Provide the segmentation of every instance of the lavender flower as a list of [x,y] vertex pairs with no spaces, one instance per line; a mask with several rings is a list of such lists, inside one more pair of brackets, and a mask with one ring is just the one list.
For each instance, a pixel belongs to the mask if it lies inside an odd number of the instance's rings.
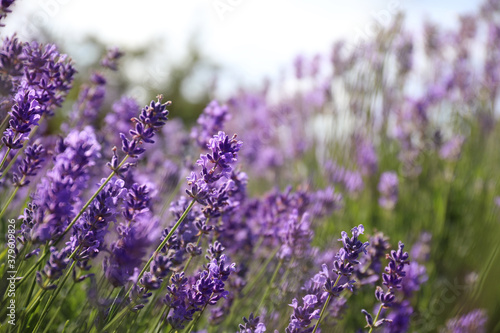
[[[387,292],[386,293],[382,287],[377,286],[375,292],[375,298],[381,303],[380,308],[386,309],[392,307],[398,308],[404,312],[409,310],[408,309],[409,304],[397,303],[396,298],[395,291],[403,288],[403,279],[406,275],[404,268],[405,265],[409,265],[409,255],[407,252],[403,252],[404,246],[403,242],[399,242],[397,251],[393,250],[387,256],[389,262],[385,269],[385,273],[382,274],[383,285],[387,286]],[[368,327],[377,327],[381,326],[385,323],[392,323],[393,319],[387,318],[389,317],[379,319],[379,313],[375,319],[365,310],[363,310],[367,323]],[[393,317],[398,317],[396,312]]]
[[[78,247],[78,251],[75,257],[80,267],[87,269],[87,261],[97,256],[99,252],[105,249],[104,238],[108,230],[108,226],[111,222],[115,222],[118,211],[117,207],[119,199],[123,197],[124,191],[123,187],[124,183],[121,179],[114,182],[108,183],[92,202],[88,209],[76,223],[73,228],[73,234],[70,240],[67,244],[73,253]],[[105,181],[104,178],[101,183]]]
[[217,101],[214,100],[209,103],[197,120],[198,126],[192,128],[191,134],[191,138],[195,140],[202,149],[206,149],[208,145],[211,138],[218,132],[223,131],[225,123],[230,119],[230,115],[227,106],[220,106]]
[[397,202],[398,198],[398,178],[396,172],[384,172],[381,176],[378,186],[378,190],[381,195],[379,199],[379,205],[387,209],[393,209]]
[[106,68],[116,71],[117,69],[117,61],[125,54],[119,50],[120,49],[116,47],[108,50],[106,55],[101,62],[101,65]]
[[372,175],[376,173],[378,168],[378,160],[373,144],[366,139],[361,136],[356,136],[355,140],[357,163],[360,169],[362,174],[368,176]]
[[167,120],[167,118],[169,111],[165,108],[171,105],[171,102],[161,103],[162,96],[160,94],[156,102],[152,101],[149,106],[145,106],[142,110],[138,118],[133,118],[132,120],[135,124],[135,129],[129,131],[133,138],[128,139],[125,134],[121,133],[120,135],[122,142],[122,149],[128,156],[136,158],[146,150],[141,146],[144,142],[149,143],[154,143],[153,138],[156,132],[160,130]]
[[246,316],[245,318],[244,316],[243,319],[244,324],[240,324],[238,333],[262,333],[266,331],[266,325],[258,320],[260,319],[257,315],[255,318],[252,312],[247,320]]
[[62,234],[69,223],[74,216],[74,208],[79,202],[80,193],[87,187],[87,183],[89,176],[89,169],[95,164],[95,160],[99,157],[99,153],[100,147],[91,128],[87,127],[82,132],[74,131],[69,133],[66,139],[59,142],[59,153],[55,158],[53,167],[41,181],[36,190],[34,201],[36,206],[35,219],[36,223],[34,240],[42,242],[52,239],[56,239]]
[[38,100],[37,101],[35,91],[25,88],[19,90],[15,97],[15,103],[10,113],[11,117],[9,121],[9,126],[4,133],[2,140],[3,144],[11,149],[20,149],[23,145],[23,143],[34,126],[37,126],[40,118],[40,108]]
[[320,311],[317,306],[318,302],[316,295],[306,295],[303,299],[303,306],[299,306],[297,299],[293,299],[291,306],[294,310],[289,324],[285,331],[287,333],[309,333],[313,331],[314,327],[309,327],[314,319],[319,319]]
[[461,154],[462,147],[466,137],[459,135],[456,136],[452,137],[449,141],[444,144],[439,151],[439,155],[442,159],[451,161],[455,161],[459,159]]
[[305,256],[309,253],[312,239],[313,237],[313,233],[310,227],[310,216],[307,212],[303,214],[300,220],[299,219],[298,211],[294,210],[290,215],[287,223],[284,227],[281,235],[283,243],[277,256],[281,259],[301,258]]
[[485,333],[486,331],[487,315],[485,310],[477,309],[470,312],[459,317],[454,318],[449,320],[446,325],[446,328],[440,331],[442,333],[463,333],[472,332]]
[[38,144],[34,144],[26,148],[25,153],[25,157],[22,161],[20,166],[18,167],[19,173],[13,173],[13,182],[15,186],[20,187],[25,186],[31,182],[27,178],[31,176],[35,176],[37,171],[41,168],[43,163],[45,160],[43,157],[45,153],[45,150],[42,145]]
[[[2,0],[0,3],[0,21],[4,19],[8,15],[6,14],[11,13],[11,9],[9,7],[16,1],[14,0]],[[1,27],[5,26],[1,21],[0,23],[0,27]]]

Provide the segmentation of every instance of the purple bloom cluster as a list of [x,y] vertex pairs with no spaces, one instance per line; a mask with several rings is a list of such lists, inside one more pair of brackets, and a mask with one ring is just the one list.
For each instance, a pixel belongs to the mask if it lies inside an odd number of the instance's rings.
[[334,183],[342,185],[349,194],[355,195],[361,192],[364,188],[364,184],[362,176],[360,172],[356,171],[349,170],[343,167],[341,167],[330,161],[325,165],[325,169],[331,181]]
[[[121,179],[107,184],[90,205],[88,209],[76,223],[73,228],[73,234],[70,240],[67,244],[72,252],[78,249],[75,257],[80,267],[86,270],[90,268],[86,263],[91,259],[96,257],[105,247],[104,238],[108,231],[108,227],[111,222],[116,222],[116,217],[118,213],[118,208],[119,200],[123,197],[124,191],[123,187],[124,183]],[[105,181],[104,178],[101,183]]]
[[239,331],[236,333],[262,333],[266,331],[266,327],[264,323],[260,322],[260,318],[256,315],[255,318],[253,313],[251,313],[248,319],[244,316],[243,319],[244,324],[240,324],[239,327]]
[[221,255],[219,259],[212,259],[207,268],[199,273],[191,283],[184,277],[184,273],[174,273],[171,279],[171,285],[167,287],[168,291],[164,301],[172,313],[168,315],[168,321],[171,326],[176,329],[183,329],[185,324],[193,320],[193,315],[197,312],[203,311],[209,305],[215,305],[220,298],[225,298],[228,293],[225,289],[225,284],[231,273],[235,271],[235,264],[226,265],[226,255]]
[[[341,292],[346,289],[353,291],[355,280],[350,279],[359,263],[360,253],[367,253],[368,242],[362,242],[357,238],[364,233],[364,227],[360,225],[351,230],[352,235],[350,238],[344,230],[341,234],[342,248],[337,252],[332,271],[334,273],[333,280],[330,276],[329,270],[326,264],[322,264],[322,271],[307,282],[304,289],[309,293],[303,299],[304,304],[301,308],[295,298],[291,305],[294,309],[289,325],[286,330],[287,333],[298,332],[312,332],[315,326],[309,327],[313,319],[318,319],[321,308],[329,296],[333,296],[334,301],[339,298]],[[343,306],[344,302],[336,303],[336,313],[338,314]]]
[[307,295],[303,297],[303,306],[300,306],[297,299],[293,299],[291,306],[294,310],[293,314],[291,315],[290,322],[289,326],[285,330],[286,333],[309,333],[313,331],[314,327],[309,327],[314,319],[319,319],[320,311],[318,304],[318,300],[316,295]]
[[14,99],[15,103],[10,113],[11,117],[9,121],[9,126],[5,131],[2,138],[2,143],[9,148],[15,150],[20,149],[23,145],[23,143],[34,126],[38,126],[41,110],[35,91],[26,89],[19,90]]
[[[2,0],[0,3],[0,21],[4,19],[7,15],[7,14],[11,12],[11,10],[9,7],[16,1],[14,0]],[[1,27],[5,26],[1,21],[0,23],[0,27]]]
[[201,171],[197,173],[193,171],[187,179],[190,189],[185,191],[187,194],[201,204],[206,206],[210,206],[219,208],[226,200],[225,196],[227,192],[229,184],[216,184],[221,178],[230,179],[232,174],[233,166],[237,161],[238,153],[242,145],[241,141],[236,140],[236,134],[231,138],[221,131],[210,139],[208,146],[210,153],[200,155],[200,159],[196,163],[201,167]]
[[88,127],[81,132],[75,131],[70,132],[65,140],[59,140],[58,153],[55,158],[53,167],[40,182],[37,187],[33,202],[37,205],[34,215],[36,225],[34,229],[33,239],[40,243],[52,239],[57,239],[62,233],[74,216],[74,208],[78,207],[80,194],[86,188],[89,177],[89,169],[94,165],[96,160],[99,156],[100,146],[92,129]]
[[122,149],[128,156],[136,158],[145,152],[145,148],[141,147],[144,142],[149,143],[154,143],[153,138],[156,132],[160,130],[167,120],[168,113],[170,112],[166,109],[172,102],[161,103],[162,96],[158,96],[157,102],[152,101],[149,106],[145,106],[142,110],[138,118],[133,118],[132,120],[135,124],[135,128],[128,133],[133,137],[129,138],[123,133],[119,134],[122,141]]
[[459,317],[454,318],[449,320],[446,324],[446,328],[440,331],[442,333],[465,333],[472,332],[483,333],[487,332],[486,329],[487,320],[488,320],[485,310],[477,309],[470,312]]
[[370,141],[366,139],[361,136],[356,136],[355,140],[357,163],[363,175],[368,176],[372,175],[376,173],[378,168],[378,160],[376,152],[373,145]]
[[37,172],[42,166],[45,160],[44,155],[45,155],[45,151],[44,147],[40,144],[35,143],[31,146],[27,147],[25,151],[25,158],[21,162],[18,168],[19,174],[14,172],[13,177],[13,184],[18,187],[22,187],[27,185],[31,182],[26,178],[30,177],[35,176]]
[[209,143],[210,139],[217,133],[224,130],[224,126],[226,122],[230,119],[230,115],[227,106],[220,106],[217,101],[214,100],[209,103],[197,120],[198,126],[192,128],[191,134],[191,138],[196,141],[201,148],[205,150]]
[[387,209],[393,209],[397,202],[398,198],[398,175],[394,172],[384,172],[381,176],[378,186],[378,190],[380,194],[379,203],[380,206]]
[[[382,273],[382,280],[387,289],[386,293],[381,286],[376,286],[375,297],[381,304],[380,307],[385,309],[392,307],[396,308],[395,312],[392,317],[400,319],[400,313],[412,312],[409,303],[397,303],[395,292],[403,288],[403,277],[406,277],[405,265],[409,265],[409,255],[407,252],[403,252],[404,246],[403,242],[399,242],[397,251],[393,249],[387,256],[389,262],[385,269],[385,273]],[[369,327],[378,327],[386,323],[392,323],[392,319],[387,317],[379,319],[377,316],[376,323],[368,311],[362,310]],[[407,323],[401,323],[402,326],[407,327]],[[391,327],[391,332],[393,331]]]
[[[146,253],[154,238],[157,222],[149,210],[150,202],[149,192],[148,188],[144,185],[133,184],[131,188],[127,190],[127,193],[124,199],[123,216],[126,222],[118,224],[116,228],[118,235],[118,239],[112,243],[109,251],[110,255],[105,258],[103,265],[106,276],[115,287],[124,285],[134,273],[134,272],[140,265]],[[153,276],[146,277],[146,281]]]

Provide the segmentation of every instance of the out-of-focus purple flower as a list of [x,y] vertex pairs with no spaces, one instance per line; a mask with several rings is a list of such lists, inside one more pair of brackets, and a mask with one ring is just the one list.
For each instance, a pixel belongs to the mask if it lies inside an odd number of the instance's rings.
[[370,176],[376,173],[378,168],[378,160],[376,152],[374,147],[372,143],[362,136],[358,135],[355,139],[356,153],[358,167],[360,168],[362,174],[366,176]]
[[10,38],[6,37],[0,47],[0,96],[9,96],[1,99],[3,103],[0,107],[0,115],[4,116],[7,109],[10,109],[11,103],[9,102],[10,96],[16,93],[18,85],[24,74],[23,65],[22,52],[24,43],[20,42],[16,35],[14,35]]
[[442,333],[466,333],[473,332],[482,333],[486,333],[486,325],[488,320],[487,315],[485,310],[477,309],[458,317],[448,320],[446,328],[440,331]]
[[[6,14],[11,13],[11,9],[9,7],[16,1],[14,0],[1,0],[0,5],[0,21],[4,19],[8,15]],[[2,23],[4,22],[0,22],[0,27],[6,26]]]
[[121,224],[117,227],[118,239],[110,245],[110,255],[106,257],[103,263],[103,269],[106,277],[115,287],[122,286],[129,281],[134,272],[141,264],[149,248],[156,240],[157,235],[156,230],[158,222],[154,217],[149,214],[138,214],[130,225]]
[[193,127],[191,133],[191,138],[195,140],[202,149],[207,149],[210,139],[217,133],[224,130],[224,125],[231,117],[228,111],[228,107],[226,105],[220,106],[216,100],[210,102],[199,117],[197,121],[198,126]]
[[105,99],[106,89],[105,90],[106,81],[105,77],[95,71],[90,78],[90,83],[82,85],[77,101],[74,106],[73,111],[73,117],[76,118],[75,121],[79,121],[80,123],[91,124],[96,121],[100,110]]
[[59,151],[54,160],[54,166],[41,181],[36,190],[34,201],[36,208],[35,216],[36,224],[34,240],[41,242],[58,238],[65,229],[74,216],[74,208],[79,202],[79,198],[82,190],[86,188],[89,176],[89,169],[92,167],[99,156],[100,146],[96,139],[94,132],[91,127],[87,127],[82,131],[73,131],[69,133],[65,140],[61,140],[58,147]]
[[329,186],[322,190],[318,190],[312,194],[311,202],[312,204],[311,211],[314,217],[318,217],[319,218],[331,215],[335,210],[339,209],[342,205],[343,198],[341,194],[335,191],[333,187]]
[[382,332],[387,333],[400,333],[407,332],[409,328],[412,314],[413,314],[413,307],[411,306],[409,301],[405,300],[400,303],[394,304],[393,305],[390,312],[385,319],[391,324],[383,325]]
[[102,59],[101,64],[104,67],[112,70],[115,71],[117,70],[117,61],[125,54],[119,50],[120,49],[116,47],[114,48],[110,48],[107,52],[104,58]]
[[356,171],[352,171],[345,168],[338,166],[335,162],[328,161],[325,166],[325,170],[329,179],[333,182],[341,185],[346,189],[348,193],[352,195],[356,195],[360,193],[364,188],[364,184],[363,179],[360,172]]
[[255,318],[252,312],[247,320],[246,316],[245,318],[244,316],[243,319],[244,324],[239,324],[239,331],[236,333],[262,333],[266,331],[266,327],[264,323],[260,322],[260,317],[256,316]]
[[398,175],[394,172],[384,172],[381,176],[379,181],[378,188],[380,195],[379,201],[379,205],[387,209],[393,209],[397,202],[399,190],[398,189]]
[[457,135],[453,137],[442,146],[439,152],[439,155],[442,159],[451,161],[455,161],[459,159],[461,154],[463,144],[465,141],[465,137],[461,135]]
[[299,220],[298,210],[294,210],[289,216],[288,220],[282,231],[282,245],[278,253],[278,257],[281,259],[301,258],[308,254],[310,249],[313,236],[313,232],[311,229],[310,221],[311,217],[307,212],[303,214]]
[[429,261],[430,257],[432,234],[425,231],[420,234],[418,239],[416,243],[412,247],[411,253],[411,257],[418,262],[424,262]]
[[132,120],[138,113],[140,109],[139,105],[135,99],[127,97],[122,97],[112,105],[111,112],[107,113],[104,119],[106,132],[110,134],[108,139],[115,145],[119,145],[121,141],[119,139],[114,133],[127,133],[132,126]]
[[45,160],[43,157],[45,153],[45,150],[42,145],[36,143],[31,146],[27,147],[25,151],[25,158],[21,162],[18,168],[19,173],[13,173],[13,181],[14,185],[18,187],[22,187],[30,183],[30,182],[27,178],[31,176],[35,176],[37,171],[41,168],[43,163]]

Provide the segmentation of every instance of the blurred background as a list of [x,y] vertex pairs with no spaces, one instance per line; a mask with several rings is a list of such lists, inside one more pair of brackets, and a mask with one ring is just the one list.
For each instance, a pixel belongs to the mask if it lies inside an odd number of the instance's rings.
[[34,0],[17,2],[14,12],[6,19],[5,34],[9,35],[15,32],[24,40],[36,39],[54,42],[74,59],[78,69],[80,82],[88,77],[91,68],[95,68],[107,47],[116,46],[127,53],[116,84],[126,85],[128,94],[145,103],[160,92],[175,102],[173,109],[176,114],[189,122],[193,121],[211,98],[227,99],[242,87],[251,88],[259,87],[266,79],[277,80],[293,79],[293,57],[300,55],[311,57],[320,54],[327,58],[335,41],[342,38],[351,46],[355,46],[374,37],[381,28],[387,29],[393,22],[398,11],[406,13],[405,25],[418,36],[423,34],[421,25],[424,20],[437,22],[444,28],[457,27],[459,15],[466,14],[478,8],[480,1],[447,1],[359,0],[347,3],[324,0],[301,1],[229,0],[149,1],[139,4],[131,0],[119,1]]

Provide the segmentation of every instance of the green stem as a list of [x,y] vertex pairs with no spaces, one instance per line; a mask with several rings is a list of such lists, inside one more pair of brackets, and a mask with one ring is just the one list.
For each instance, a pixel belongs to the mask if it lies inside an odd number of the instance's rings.
[[[381,304],[378,311],[376,316],[374,320],[374,322],[375,324],[378,320],[380,314],[383,307],[383,304]],[[373,324],[370,328],[369,333],[371,333],[372,332],[374,327],[373,328]]]
[[[187,272],[187,269],[194,256],[192,255],[191,255],[186,264],[184,268],[184,272]],[[198,238],[196,245],[196,247],[198,247],[201,241],[203,234],[204,233],[201,233]],[[208,223],[208,220],[207,221]]]
[[49,329],[51,328],[54,321],[57,318],[60,311],[65,302],[65,301],[69,294],[70,295],[76,283],[73,283],[67,292],[66,295],[59,305],[56,312],[54,314],[49,322],[46,326],[45,331],[44,329],[43,333],[48,333]]
[[170,313],[170,308],[169,306],[165,306],[165,309],[161,312],[159,317],[158,320],[153,328],[154,332],[160,333],[161,329],[163,326],[162,318],[164,318],[166,321],[169,311]]
[[[0,163],[0,170],[1,170],[11,150],[11,148],[9,147],[6,152],[1,162]],[[1,174],[0,178],[1,180],[4,176],[6,172],[4,171],[2,175]]]
[[[323,318],[327,308],[331,299],[332,294],[329,294],[327,299],[321,311],[320,316],[317,323],[316,324],[312,333],[316,333],[317,330]],[[336,287],[342,275],[338,275],[333,287]]]
[[[7,201],[5,205],[0,213],[0,218],[3,217],[4,214],[17,193],[19,189],[19,188],[17,185],[15,189]],[[21,184],[23,180],[24,181],[25,176],[23,176],[21,182]]]
[[[112,177],[116,175],[116,171],[114,170],[113,170],[103,183],[93,195],[80,210],[78,214],[73,219],[62,234],[59,237],[55,243],[56,244],[70,231],[73,225],[74,225],[84,212],[97,196],[109,182],[112,178]],[[130,157],[127,154],[121,162],[117,168],[117,170],[119,170],[127,160]]]
[[279,246],[278,248],[273,251],[273,252],[264,263],[261,267],[260,271],[258,273],[254,279],[252,279],[252,282],[244,287],[242,290],[242,294],[245,295],[246,293],[251,291],[254,286],[257,282],[260,282],[260,279],[266,270],[266,269],[269,264],[274,258],[276,254],[279,250]]
[[[148,268],[155,256],[159,254],[161,250],[166,244],[183,221],[192,208],[196,202],[194,199],[193,199],[182,215],[168,234],[165,238],[160,244],[149,259],[142,270],[137,278],[137,282],[141,278]],[[124,298],[125,300],[129,296],[131,291],[133,287],[133,283],[128,290]],[[112,315],[110,310],[110,316]]]
[[76,261],[73,261],[70,267],[67,272],[63,278],[63,280],[59,282],[57,288],[51,296],[43,310],[37,323],[33,332],[36,333],[40,327],[45,317],[48,313],[48,311],[50,307],[61,290],[66,281],[71,274],[72,271],[76,264]]
[[269,283],[257,309],[257,314],[260,310],[260,309],[264,303],[268,296],[276,278],[283,263],[283,260],[281,259],[278,264],[275,270]]

